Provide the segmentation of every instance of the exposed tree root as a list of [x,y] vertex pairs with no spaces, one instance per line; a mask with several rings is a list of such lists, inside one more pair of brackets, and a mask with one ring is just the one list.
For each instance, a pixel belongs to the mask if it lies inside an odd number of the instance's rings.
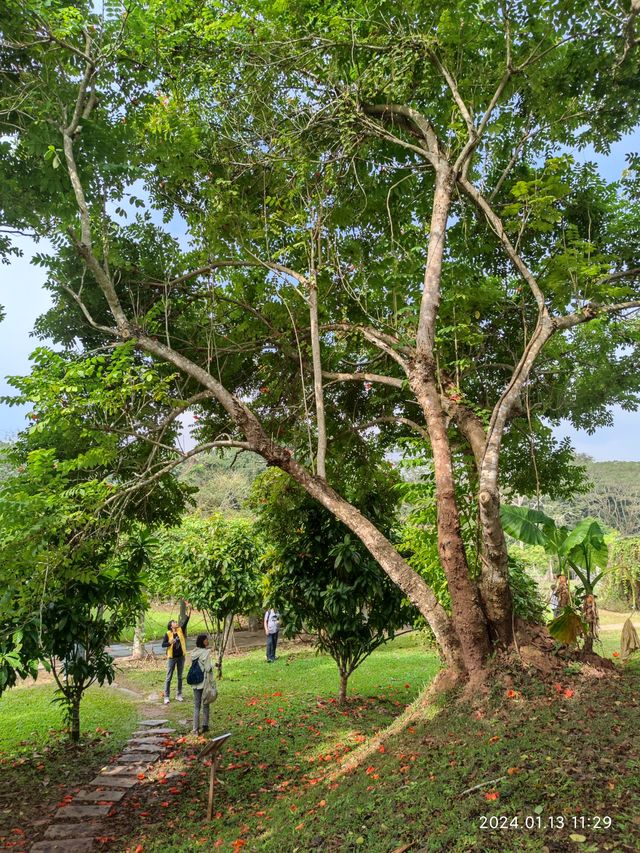
[[380,746],[394,736],[400,733],[415,720],[433,719],[442,710],[433,700],[437,694],[448,691],[458,686],[460,679],[449,670],[441,670],[435,678],[397,718],[386,728],[370,739],[364,744],[351,752],[340,766],[326,777],[326,781],[334,781],[352,771],[367,761],[372,754],[378,751]]

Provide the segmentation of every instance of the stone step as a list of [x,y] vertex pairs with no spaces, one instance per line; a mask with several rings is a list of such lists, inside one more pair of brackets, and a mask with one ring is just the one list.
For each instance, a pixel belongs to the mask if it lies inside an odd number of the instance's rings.
[[94,842],[92,838],[66,838],[60,841],[52,840],[43,840],[31,846],[30,850],[34,853],[85,853],[85,851],[90,851],[94,849]]
[[111,790],[80,790],[74,797],[74,801],[76,800],[94,802],[98,801],[118,803],[127,793],[127,789]]
[[173,734],[176,730],[174,728],[166,727],[161,727],[163,728],[154,729],[138,730],[133,733],[133,737],[140,736],[160,736]]
[[139,721],[139,725],[147,727],[152,727],[161,726],[169,722],[168,719],[144,719]]
[[55,814],[55,819],[67,820],[77,818],[79,819],[105,816],[111,811],[111,805],[84,804],[72,802],[68,805],[58,809]]
[[159,754],[166,750],[163,745],[155,744],[135,743],[130,746],[125,748],[124,752],[127,754],[133,752]]
[[[112,775],[108,776],[99,775],[86,784],[93,786],[103,786],[109,788],[121,788],[126,790],[135,786],[139,781],[135,775],[133,776],[128,775],[123,776]],[[130,772],[129,767],[126,772]]]
[[63,823],[53,824],[48,827],[44,834],[45,839],[52,840],[90,838],[94,838],[103,834],[103,829],[102,825],[94,822],[89,822],[82,824],[74,823]]
[[121,764],[139,764],[145,768],[159,757],[160,753],[152,754],[147,754],[140,752],[128,752],[120,755],[118,759]]
[[148,766],[148,761],[146,760],[140,763],[139,769],[129,764],[121,764],[103,767],[100,772],[100,776],[107,777],[118,777],[122,776],[135,777],[137,772],[143,772]]
[[154,745],[164,747],[167,742],[167,739],[162,737],[142,736],[132,736],[128,742],[131,743],[136,743]]

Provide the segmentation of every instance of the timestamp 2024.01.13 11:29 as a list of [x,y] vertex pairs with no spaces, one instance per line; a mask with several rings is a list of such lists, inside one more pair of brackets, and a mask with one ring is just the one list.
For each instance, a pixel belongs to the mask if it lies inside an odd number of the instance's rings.
[[569,829],[574,831],[588,829],[605,831],[611,829],[614,820],[608,815],[599,816],[575,815],[569,816],[557,815],[529,814],[512,816],[506,815],[482,815],[479,819],[479,829],[484,830],[536,830],[547,829],[556,830]]

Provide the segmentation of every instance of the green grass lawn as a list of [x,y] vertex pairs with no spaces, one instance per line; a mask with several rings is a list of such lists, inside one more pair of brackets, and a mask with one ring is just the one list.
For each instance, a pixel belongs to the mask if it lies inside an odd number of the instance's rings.
[[[612,680],[580,680],[575,665],[546,685],[515,671],[511,698],[504,686],[496,687],[490,701],[478,712],[443,696],[431,714],[385,742],[383,752],[376,749],[356,771],[336,776],[341,758],[388,724],[436,671],[436,659],[421,649],[417,638],[409,635],[375,654],[354,677],[350,706],[343,711],[332,701],[337,685],[333,662],[301,652],[284,656],[276,665],[266,665],[258,652],[230,660],[212,716],[213,731],[234,733],[224,750],[221,774],[226,786],[217,790],[215,818],[210,826],[205,819],[208,768],[196,760],[199,747],[191,738],[175,746],[174,757],[145,784],[138,811],[122,809],[114,820],[123,841],[117,849],[143,847],[145,853],[218,849],[262,853],[306,853],[314,851],[388,853],[409,844],[418,851],[542,851],[632,851],[640,838],[640,738],[638,732],[640,660]],[[163,673],[146,671],[127,672],[127,682],[145,690],[158,690]],[[173,702],[167,709],[174,721],[185,717],[189,708]],[[611,817],[611,828],[595,829],[586,822],[593,817]],[[161,773],[178,771],[168,794]],[[499,780],[465,795],[464,790],[491,780]],[[613,637],[605,636],[605,645],[613,647]],[[506,829],[491,828],[502,820]]]
[[599,609],[599,616],[600,626],[604,628],[609,625],[622,625],[630,617],[637,628],[640,626],[640,613],[636,612],[620,612],[610,611],[603,609]]
[[[459,703],[453,696],[442,695],[426,714],[376,748],[356,770],[340,775],[343,758],[385,730],[432,679],[440,667],[436,654],[424,646],[420,634],[404,635],[373,654],[351,678],[349,706],[341,709],[336,702],[338,679],[334,662],[298,645],[283,646],[276,664],[266,664],[263,651],[228,657],[211,718],[212,735],[230,730],[232,737],[224,748],[220,773],[225,785],[216,790],[214,821],[205,823],[208,769],[197,757],[202,744],[188,734],[192,709],[191,689],[185,687],[185,702],[147,708],[147,713],[169,718],[178,731],[170,754],[108,818],[108,834],[117,840],[100,846],[105,850],[156,853],[217,849],[261,853],[353,853],[389,853],[410,844],[412,851],[532,851],[631,851],[637,849],[640,831],[640,738],[638,732],[640,659],[611,679],[580,679],[575,664],[546,684],[514,669],[510,686],[500,682],[478,710]],[[51,687],[14,689],[0,700],[1,767],[0,810],[5,826],[31,832],[30,841],[40,836],[37,821],[50,814],[60,796],[78,789],[110,755],[116,754],[135,724],[136,706],[122,691],[92,689],[84,706],[84,744],[76,750],[61,746],[47,732],[60,727],[60,713],[49,705]],[[117,683],[145,695],[161,693],[165,666],[161,662],[121,665]],[[585,819],[611,817],[609,830],[592,828]],[[606,650],[613,651],[618,632],[604,632]],[[95,727],[106,727],[112,734],[104,737]]]
[[[53,685],[36,685],[32,687],[18,687],[3,694],[0,698],[0,757],[5,758],[27,754],[57,739],[64,724],[62,711],[59,705],[53,702]],[[124,741],[136,723],[137,716],[135,705],[130,699],[112,690],[93,687],[87,691],[81,706],[81,733],[89,736],[98,727],[107,729],[112,733],[113,743]]]
[[53,811],[62,796],[92,778],[107,761],[121,750],[137,723],[138,715],[136,704],[130,698],[115,690],[95,687],[89,689],[81,705],[81,742],[77,746],[67,743],[63,729],[64,722],[60,706],[52,702],[54,687],[50,684],[15,687],[0,697],[0,830],[5,832],[22,831],[28,834],[35,821],[43,819]]

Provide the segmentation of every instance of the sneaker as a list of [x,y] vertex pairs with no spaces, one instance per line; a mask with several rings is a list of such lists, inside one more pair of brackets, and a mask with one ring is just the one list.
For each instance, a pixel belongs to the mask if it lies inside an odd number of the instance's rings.
[[170,698],[167,696],[165,696],[164,699],[164,704],[166,705],[170,703]]
[[209,732],[210,729],[208,725],[204,725],[201,730],[202,734]]
[[176,697],[176,700],[179,702],[184,702],[183,697],[181,693],[178,693]]

